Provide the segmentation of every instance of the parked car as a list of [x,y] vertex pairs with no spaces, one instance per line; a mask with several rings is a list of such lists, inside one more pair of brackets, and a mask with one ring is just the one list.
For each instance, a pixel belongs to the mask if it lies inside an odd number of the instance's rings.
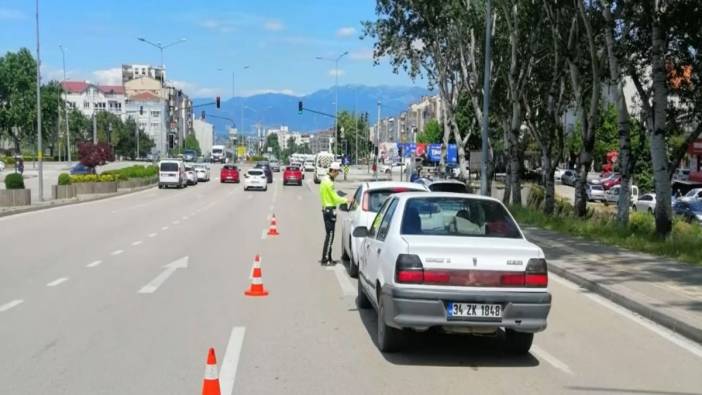
[[203,164],[199,164],[194,166],[193,165],[194,171],[195,170],[198,181],[210,181],[210,168]]
[[354,194],[354,203],[349,207],[347,207],[347,213],[341,221],[342,260],[348,263],[348,269],[349,273],[352,277],[356,277],[358,272],[358,262],[357,258],[359,255],[358,247],[362,240],[352,236],[353,231],[356,227],[361,226],[369,227],[383,203],[388,197],[396,193],[412,191],[425,192],[430,191],[427,187],[418,183],[402,182],[376,181],[378,182],[366,182],[361,184],[356,190]]
[[[616,185],[609,189],[605,191],[604,194],[605,199],[604,200],[605,204],[610,203],[618,203],[621,187],[621,185]],[[637,186],[632,186],[631,188],[630,199],[632,205],[638,200],[639,195],[639,191]]]
[[269,164],[270,167],[273,172],[280,172],[280,162],[276,160],[272,160]]
[[682,217],[688,222],[702,224],[702,201],[698,200],[690,200],[686,201],[682,200],[677,200],[673,205],[673,212],[678,215]]
[[197,185],[198,181],[198,178],[194,169],[191,165],[185,165],[185,172],[188,185]]
[[271,169],[268,163],[264,163],[260,162],[256,164],[255,168],[263,170],[266,177],[268,183],[272,183],[273,182],[273,178]]
[[286,166],[283,172],[283,185],[291,184],[295,184],[301,186],[302,184],[303,174],[299,167],[293,166]]
[[601,185],[597,184],[588,184],[586,192],[587,192],[588,201],[600,201],[605,202],[605,193],[604,189]]
[[223,183],[229,182],[240,183],[239,170],[236,165],[230,164],[225,164],[220,171],[220,182]]
[[71,167],[69,171],[71,175],[77,175],[96,174],[96,171],[94,167],[90,167],[86,166],[79,162],[78,162]]
[[621,175],[618,173],[613,173],[607,177],[603,179],[602,178],[601,184],[605,190],[608,190],[616,186],[621,184]]
[[187,179],[185,173],[185,168],[182,161],[175,159],[167,159],[159,162],[159,189],[169,187],[184,188],[187,184]]
[[569,169],[564,171],[561,177],[561,183],[564,185],[575,186],[576,182],[577,182],[578,176],[575,170],[574,170]]
[[685,181],[689,180],[690,170],[690,169],[679,168],[674,171],[672,179],[675,180]]
[[5,163],[1,161],[0,162],[0,172],[4,171],[5,169]]
[[465,183],[457,180],[451,179],[443,179],[441,180],[437,180],[430,182],[427,186],[430,191],[435,192],[447,192],[466,193],[470,193],[469,189]]
[[561,182],[561,179],[563,174],[565,170],[561,169],[557,167],[554,172],[554,178],[555,182]]
[[632,206],[633,211],[644,211],[653,214],[655,210],[656,204],[656,197],[655,193],[647,193],[640,196]]
[[244,190],[246,191],[253,188],[261,189],[266,192],[268,183],[267,178],[263,168],[255,168],[253,169],[249,169],[244,175]]
[[691,200],[698,200],[702,199],[702,188],[693,188],[684,195],[680,200],[688,201]]
[[364,309],[372,307],[377,311],[377,345],[381,351],[390,352],[403,348],[405,330],[433,333],[433,329],[450,333],[495,334],[502,329],[505,333],[505,348],[511,353],[526,354],[531,346],[534,334],[546,328],[552,298],[547,289],[548,281],[547,264],[542,250],[525,239],[516,222],[502,203],[495,199],[473,195],[433,192],[429,193],[404,193],[391,196],[385,202],[369,228],[359,227],[354,229],[353,236],[363,238],[359,256],[358,307]]

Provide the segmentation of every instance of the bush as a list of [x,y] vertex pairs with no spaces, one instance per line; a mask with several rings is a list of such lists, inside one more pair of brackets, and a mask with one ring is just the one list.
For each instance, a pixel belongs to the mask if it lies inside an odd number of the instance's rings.
[[66,173],[63,173],[59,175],[58,180],[58,185],[70,185],[71,183],[71,177],[70,175]]
[[80,183],[95,182],[99,182],[99,179],[97,175],[93,174],[87,174],[85,175],[76,175],[70,176],[71,178],[71,183]]
[[115,181],[115,177],[113,175],[109,174],[103,174],[99,176],[99,182],[111,182]]
[[648,237],[652,237],[655,232],[655,223],[654,216],[647,213],[641,212],[633,212],[630,216],[629,223],[629,227],[632,233],[636,235]]
[[23,189],[25,188],[23,178],[21,174],[17,173],[11,173],[6,176],[4,181],[6,189],[10,190],[11,189]]
[[106,175],[112,175],[116,180],[125,181],[131,178],[141,178],[150,177],[154,176],[158,174],[158,166],[151,166],[135,165],[129,167],[113,170],[106,171],[101,174]]

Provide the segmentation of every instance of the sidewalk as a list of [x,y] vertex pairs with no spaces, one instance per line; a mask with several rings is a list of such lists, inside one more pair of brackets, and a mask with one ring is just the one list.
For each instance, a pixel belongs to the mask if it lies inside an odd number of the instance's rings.
[[696,266],[679,262],[669,259],[626,250],[550,231],[527,226],[524,230],[527,238],[543,248],[551,272],[570,280],[694,341],[702,343],[702,266]]

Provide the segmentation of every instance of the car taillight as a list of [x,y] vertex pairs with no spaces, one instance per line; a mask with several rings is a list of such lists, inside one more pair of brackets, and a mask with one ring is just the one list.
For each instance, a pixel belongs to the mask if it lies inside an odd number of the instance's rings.
[[369,194],[368,192],[364,192],[362,202],[362,210],[365,211],[369,211]]
[[423,283],[424,279],[424,272],[422,263],[420,259],[417,255],[409,254],[400,254],[396,260],[395,275],[396,282],[401,283]]
[[501,275],[500,280],[500,284],[504,286],[525,286],[525,274],[521,272],[505,274]]
[[533,258],[529,260],[526,268],[525,279],[525,285],[528,287],[545,287],[548,285],[548,281],[547,264],[545,259],[541,258]]

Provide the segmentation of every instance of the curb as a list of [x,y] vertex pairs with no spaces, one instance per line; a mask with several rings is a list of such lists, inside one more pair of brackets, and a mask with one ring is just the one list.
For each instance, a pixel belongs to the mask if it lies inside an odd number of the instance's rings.
[[138,187],[130,190],[110,194],[86,200],[80,200],[76,198],[69,200],[65,200],[61,202],[47,204],[42,206],[30,206],[25,208],[3,212],[0,212],[0,218],[18,214],[39,211],[59,207],[84,203],[102,200],[120,196],[138,192],[158,186],[156,184],[148,185],[142,187]]
[[549,271],[550,271],[576,284],[634,312],[689,339],[698,343],[702,344],[702,328],[695,327],[677,318],[671,316],[642,303],[636,301],[620,293],[611,290],[606,287],[601,285],[596,282],[557,266],[556,264],[549,264]]

